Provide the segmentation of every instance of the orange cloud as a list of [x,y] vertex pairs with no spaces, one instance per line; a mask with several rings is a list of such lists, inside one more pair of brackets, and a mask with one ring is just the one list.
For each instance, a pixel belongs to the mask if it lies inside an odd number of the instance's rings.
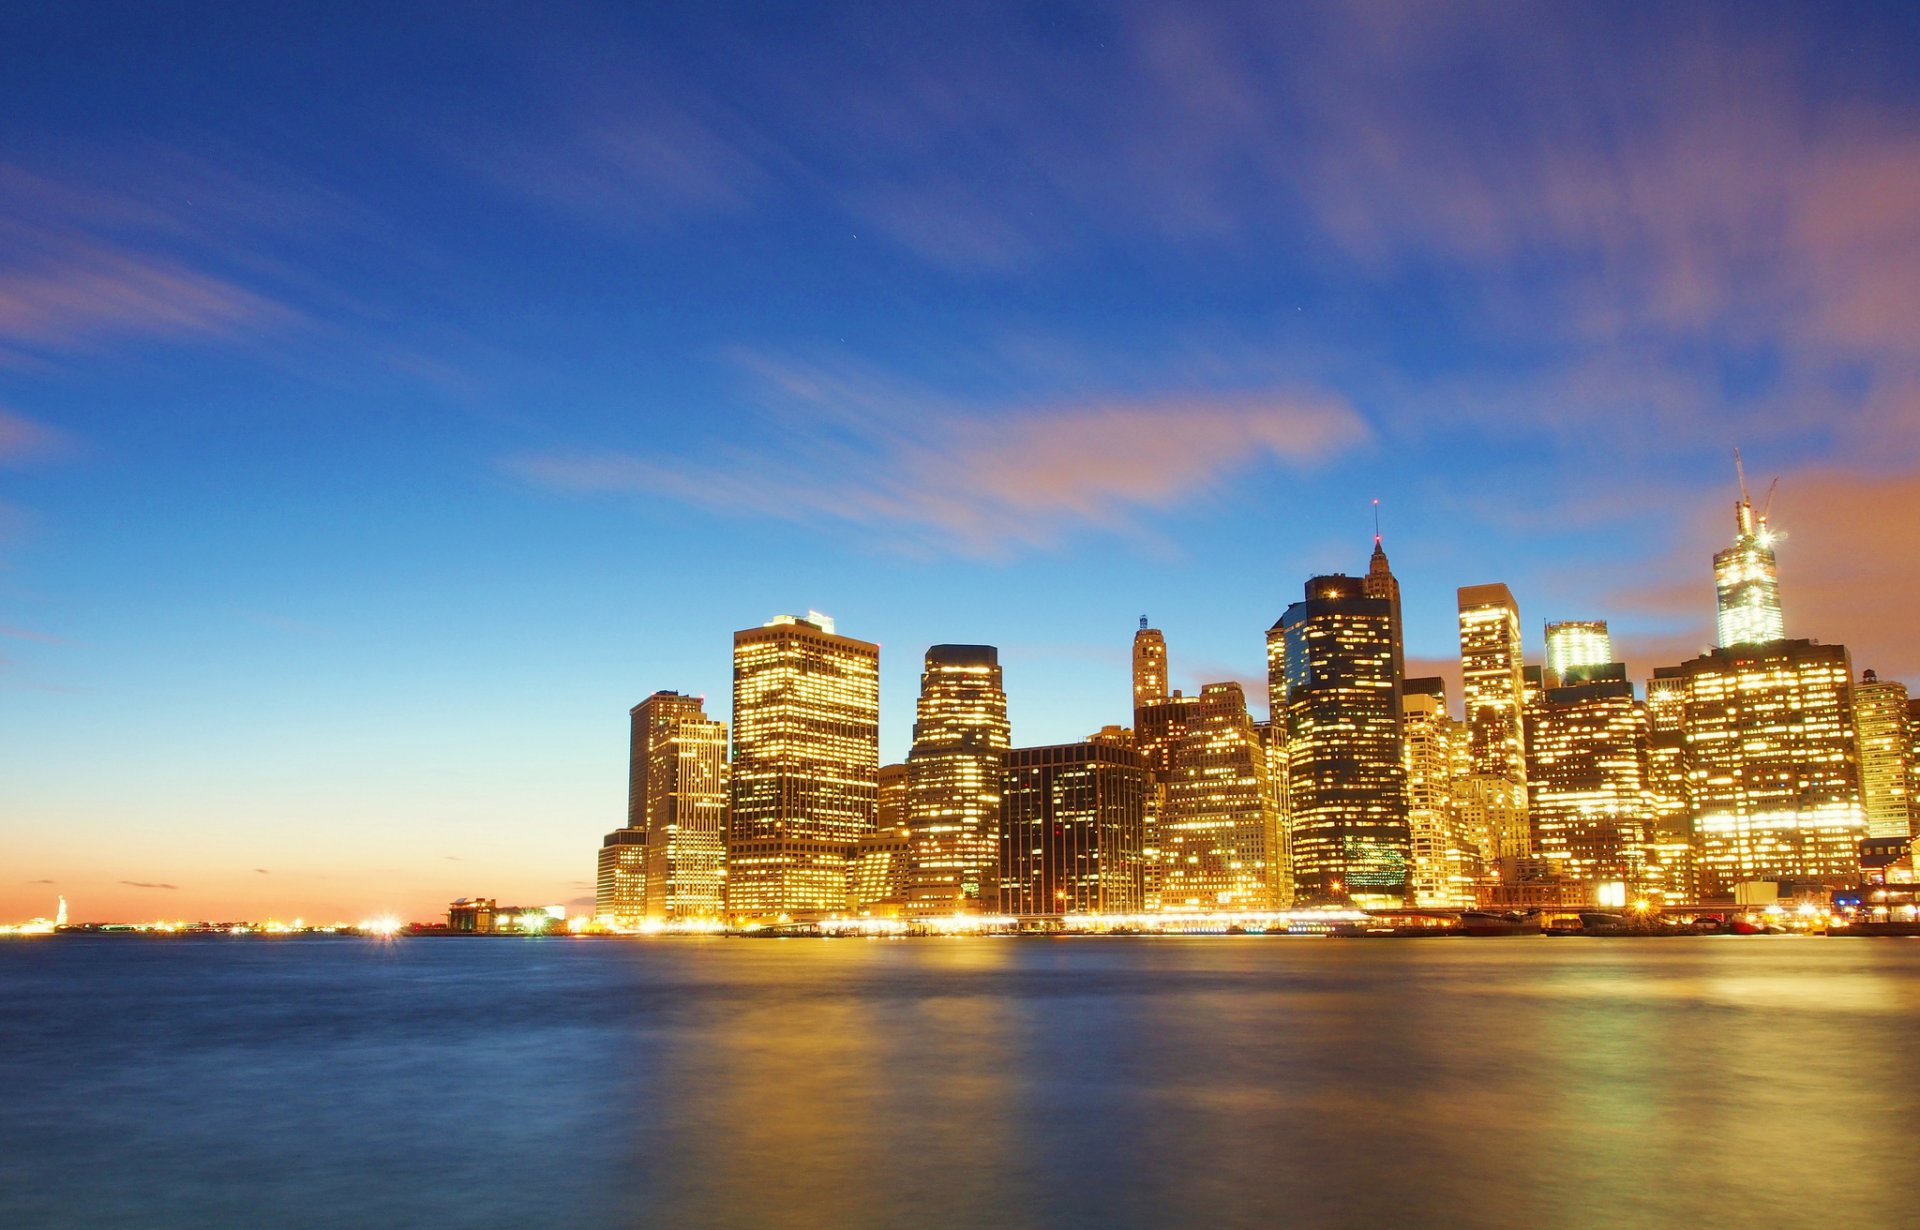
[[[581,492],[629,491],[660,495],[726,510],[797,519],[826,517],[877,527],[889,536],[902,533],[923,546],[985,557],[1048,544],[1073,528],[1126,528],[1140,509],[1168,509],[1197,499],[1238,473],[1261,464],[1307,465],[1327,460],[1368,440],[1368,427],[1344,400],[1317,394],[1199,393],[1146,400],[1114,400],[983,414],[935,410],[918,415],[897,404],[888,420],[846,405],[834,431],[709,463],[692,464],[615,452],[556,454],[513,459],[508,467],[544,487]],[[832,397],[831,386],[810,386],[811,394]]]

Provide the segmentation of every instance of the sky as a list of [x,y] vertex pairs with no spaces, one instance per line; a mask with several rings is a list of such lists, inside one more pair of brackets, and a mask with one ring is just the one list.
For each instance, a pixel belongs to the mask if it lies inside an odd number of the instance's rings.
[[1457,586],[1504,580],[1516,594],[1534,660],[1547,619],[1606,618],[1637,678],[1712,644],[1711,553],[1731,540],[1735,447],[1773,506],[1788,634],[1848,644],[1855,664],[1920,685],[1920,569],[1910,548],[1920,507],[1920,6],[1513,4],[680,5],[100,4],[0,8],[0,721],[0,921],[49,914],[62,893],[78,919],[436,916],[453,896],[585,903],[600,835],[624,822],[627,709],[658,688],[695,692],[728,717],[731,631],[815,608],[882,648],[882,757],[905,755],[923,649],[949,640],[1000,646],[1016,743],[1064,742],[1129,716],[1129,639],[1142,613],[1167,633],[1174,686],[1240,678],[1264,711],[1264,633],[1313,574],[1365,571],[1375,500],[1403,595],[1411,674],[1449,669]]

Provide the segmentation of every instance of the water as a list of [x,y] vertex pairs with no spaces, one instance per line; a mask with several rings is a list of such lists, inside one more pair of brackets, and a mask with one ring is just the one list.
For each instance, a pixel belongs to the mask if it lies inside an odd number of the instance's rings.
[[1911,1114],[1920,1085],[1920,941],[1831,939],[1337,941],[1250,937],[1034,940],[746,941],[63,939],[0,943],[0,1227],[990,1226],[1537,1227],[1722,1226],[1866,1217],[1920,1206],[1920,1155]]

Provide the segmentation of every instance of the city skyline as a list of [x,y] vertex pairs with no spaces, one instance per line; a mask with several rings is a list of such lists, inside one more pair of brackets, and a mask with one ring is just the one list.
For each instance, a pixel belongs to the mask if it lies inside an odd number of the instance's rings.
[[620,715],[662,688],[705,698],[709,719],[731,724],[726,630],[818,607],[881,648],[879,760],[906,758],[920,655],[935,643],[997,646],[1016,746],[1056,746],[1128,718],[1129,634],[1143,611],[1166,633],[1170,689],[1237,681],[1256,720],[1267,707],[1262,635],[1313,575],[1364,575],[1376,512],[1400,593],[1406,677],[1441,676],[1457,710],[1457,588],[1508,585],[1533,663],[1547,622],[1603,620],[1634,685],[1719,643],[1711,556],[1729,548],[1736,445],[1772,522],[1786,636],[1846,645],[1855,671],[1920,686],[1920,570],[1907,539],[1920,496],[1920,178],[1912,15],[1905,6],[1474,9],[1044,7],[942,12],[823,6],[805,23],[762,10],[392,13],[377,43],[345,12],[209,14],[114,3],[0,13],[0,36],[26,66],[0,92],[0,919],[46,914],[63,893],[81,916],[429,915],[458,895],[577,903],[595,892],[580,851],[622,825],[628,744]]

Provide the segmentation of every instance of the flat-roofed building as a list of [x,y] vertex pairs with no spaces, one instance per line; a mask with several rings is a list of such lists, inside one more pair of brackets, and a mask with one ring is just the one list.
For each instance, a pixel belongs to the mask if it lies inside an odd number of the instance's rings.
[[1144,891],[1142,840],[1149,780],[1145,760],[1138,751],[1110,742],[1086,742],[1009,750],[1005,756],[1001,792],[999,901],[1001,913],[1023,916],[1054,916],[1085,913],[1130,914],[1142,911]]

